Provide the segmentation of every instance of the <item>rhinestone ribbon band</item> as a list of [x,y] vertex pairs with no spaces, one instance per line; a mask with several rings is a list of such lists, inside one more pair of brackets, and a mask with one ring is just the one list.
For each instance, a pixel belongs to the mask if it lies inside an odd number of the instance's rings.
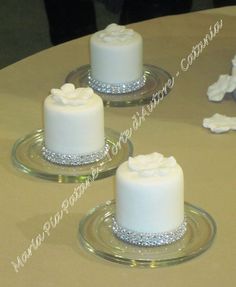
[[90,87],[99,92],[109,94],[120,94],[132,92],[137,90],[141,88],[145,85],[146,79],[145,73],[140,79],[130,82],[126,83],[110,84],[102,82],[93,78],[91,75],[90,71],[89,70],[88,77],[88,83]]
[[128,243],[135,245],[147,247],[152,247],[156,246],[167,245],[173,243],[181,238],[182,238],[185,233],[187,228],[187,224],[185,219],[183,222],[179,227],[174,230],[168,232],[156,233],[146,233],[136,232],[122,227],[118,225],[115,218],[113,216],[113,224],[112,229],[114,234],[120,239]]
[[44,146],[43,146],[42,150],[42,154],[45,159],[53,163],[61,165],[74,166],[82,165],[91,163],[96,162],[97,162],[105,157],[109,150],[109,145],[107,142],[102,149],[100,151],[88,154],[81,154],[77,155],[63,154],[53,152],[49,150]]

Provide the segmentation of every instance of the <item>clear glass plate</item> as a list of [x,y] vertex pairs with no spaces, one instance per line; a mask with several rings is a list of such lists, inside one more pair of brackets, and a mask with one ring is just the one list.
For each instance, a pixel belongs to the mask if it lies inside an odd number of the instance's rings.
[[133,149],[132,143],[129,140],[125,143],[121,142],[121,146],[116,155],[113,156],[112,149],[119,141],[120,134],[110,129],[105,129],[106,141],[110,148],[109,154],[103,159],[95,163],[78,166],[65,166],[54,164],[48,161],[43,157],[41,152],[43,144],[44,135],[43,130],[38,130],[16,141],[12,150],[12,160],[14,165],[21,171],[30,175],[41,178],[62,183],[77,183],[85,181],[91,173],[93,168],[98,170],[98,177],[95,179],[99,179],[113,175],[120,164],[126,160],[132,155]]
[[216,225],[212,217],[207,212],[188,203],[185,203],[185,213],[187,224],[187,230],[184,236],[179,240],[172,244],[155,247],[141,247],[128,244],[118,239],[112,232],[112,220],[115,210],[115,201],[109,201],[104,204],[98,206],[90,211],[81,221],[79,227],[79,239],[85,249],[107,260],[118,263],[128,265],[132,267],[146,267],[151,268],[178,264],[191,259],[199,255],[208,249],[212,243],[216,233]]
[[[171,77],[169,73],[162,69],[158,67],[151,65],[144,65],[144,72],[146,77],[146,81],[145,86],[133,92],[122,94],[108,94],[96,92],[103,100],[105,106],[118,107],[124,107],[129,106],[142,105],[150,102],[153,96],[156,92],[161,91]],[[91,65],[84,65],[73,71],[68,74],[65,81],[69,83],[73,83],[77,87],[88,87],[88,73]],[[167,88],[167,94],[171,91]]]

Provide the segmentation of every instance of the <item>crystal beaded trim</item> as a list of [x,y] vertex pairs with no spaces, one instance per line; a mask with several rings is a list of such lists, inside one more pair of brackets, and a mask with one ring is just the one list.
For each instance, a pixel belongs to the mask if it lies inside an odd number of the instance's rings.
[[88,77],[88,83],[90,87],[99,92],[109,94],[120,94],[132,92],[137,90],[141,88],[145,85],[146,81],[146,77],[144,73],[143,76],[137,80],[131,82],[125,83],[111,84],[102,82],[93,78],[91,75],[90,71],[89,70]]
[[87,164],[95,162],[97,162],[105,157],[109,150],[109,145],[107,142],[102,149],[100,151],[88,154],[80,154],[76,155],[72,154],[62,154],[53,152],[45,147],[44,145],[42,149],[42,154],[45,159],[53,163],[59,164],[60,165],[75,166]]
[[185,233],[187,228],[187,224],[185,219],[183,222],[179,227],[174,230],[168,232],[156,233],[146,233],[136,232],[122,227],[117,223],[115,218],[113,216],[113,222],[112,229],[114,234],[120,239],[128,243],[135,245],[147,247],[166,245],[173,243],[178,240],[182,238]]

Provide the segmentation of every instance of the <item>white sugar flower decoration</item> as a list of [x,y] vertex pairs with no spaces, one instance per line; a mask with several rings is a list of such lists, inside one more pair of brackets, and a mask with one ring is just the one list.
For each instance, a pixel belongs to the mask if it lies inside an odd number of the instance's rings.
[[224,75],[220,75],[217,81],[208,88],[207,94],[210,101],[217,101],[215,102],[221,101],[224,97],[226,93],[228,93],[233,92],[236,88],[236,76]]
[[141,155],[134,157],[130,157],[128,161],[128,166],[130,170],[138,172],[140,176],[148,176],[163,175],[167,174],[170,170],[172,168],[176,166],[176,162],[175,158],[171,156],[167,158],[162,155],[162,154],[155,152],[154,153],[146,155]]
[[236,117],[230,117],[216,113],[212,117],[208,118],[205,118],[203,121],[203,127],[208,128],[213,132],[216,133],[220,133],[227,132],[230,130],[236,130]]
[[220,75],[217,81],[208,87],[207,94],[209,100],[217,102],[222,101],[226,93],[230,93],[234,92],[235,94],[236,86],[236,54],[232,60],[232,70],[231,75],[226,74],[222,75]]
[[236,76],[236,54],[232,60],[232,76]]
[[118,25],[113,23],[113,24],[108,25],[104,30],[99,36],[103,41],[108,42],[115,42],[120,41],[118,42],[123,42],[132,37],[133,37],[134,33],[135,32],[131,29],[128,29],[124,26]]
[[51,95],[54,100],[59,103],[66,105],[83,105],[91,98],[93,94],[93,90],[90,88],[75,88],[74,84],[69,83],[65,83],[60,89],[51,89]]

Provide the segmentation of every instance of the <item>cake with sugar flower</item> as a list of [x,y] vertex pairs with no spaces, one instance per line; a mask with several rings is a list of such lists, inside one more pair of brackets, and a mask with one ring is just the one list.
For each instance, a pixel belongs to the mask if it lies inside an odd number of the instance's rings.
[[72,84],[68,83],[63,85],[60,89],[52,89],[50,95],[44,100],[44,141],[43,154],[46,159],[57,164],[68,165],[77,165],[90,163],[102,159],[107,151],[107,145],[105,144],[104,125],[104,114],[103,103],[100,97],[90,88],[77,88]]
[[186,230],[186,225],[184,215],[184,182],[182,169],[176,161],[174,157],[165,157],[161,154],[156,152],[146,155],[139,155],[135,157],[130,157],[129,160],[121,164],[117,170],[116,175],[116,203],[113,230],[117,237],[127,242],[138,245],[147,246],[155,246],[167,244],[171,244],[182,237]]
[[116,24],[110,24],[104,29],[93,34],[90,40],[90,62],[91,68],[89,76],[89,85],[100,92],[109,93],[124,93],[139,89],[145,84],[145,79],[143,71],[143,43],[141,35],[133,30]]

